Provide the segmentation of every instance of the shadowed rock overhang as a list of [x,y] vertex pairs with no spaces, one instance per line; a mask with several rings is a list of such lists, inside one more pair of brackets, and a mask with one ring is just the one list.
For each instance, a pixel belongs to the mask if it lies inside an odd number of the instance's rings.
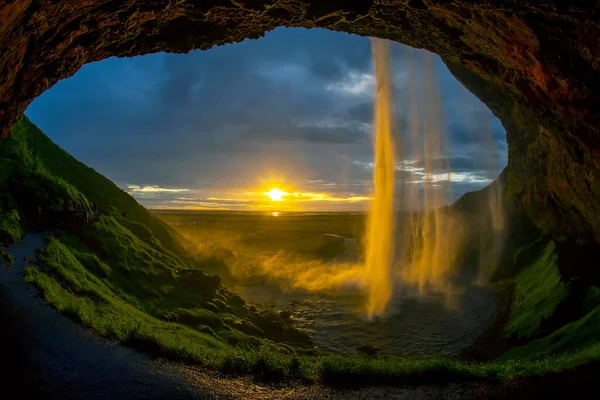
[[280,26],[313,28],[318,27],[361,35],[382,37],[439,54],[456,77],[498,116],[506,128],[509,151],[509,189],[511,195],[541,227],[580,237],[600,238],[600,77],[600,2],[593,0],[374,0],[336,0],[332,1],[300,0],[124,0],[0,0],[0,138],[9,135],[12,126],[33,99],[61,79],[71,76],[84,64],[113,56],[126,57],[162,51],[182,53],[262,36],[266,32]]

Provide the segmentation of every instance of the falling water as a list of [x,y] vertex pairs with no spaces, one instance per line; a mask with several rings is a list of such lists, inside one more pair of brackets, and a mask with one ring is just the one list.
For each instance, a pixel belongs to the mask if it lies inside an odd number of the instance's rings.
[[[479,235],[486,240],[480,244],[479,268],[491,265],[497,260],[502,249],[504,225],[501,187],[497,183],[488,188],[489,205],[466,220],[447,206],[452,202],[452,177],[450,169],[450,155],[439,80],[440,72],[436,70],[437,58],[433,53],[410,49],[407,84],[402,104],[407,107],[407,123],[395,142],[392,127],[394,108],[387,42],[379,39],[371,39],[377,88],[376,92],[374,142],[375,153],[374,184],[374,197],[368,219],[366,243],[366,280],[369,289],[368,306],[368,317],[381,315],[390,299],[395,282],[417,288],[421,294],[429,290],[444,291],[452,301],[452,276],[463,255],[461,251],[472,245],[465,234],[466,224],[474,232],[473,224],[480,224]],[[466,121],[478,135],[473,141],[490,153],[489,163],[494,163],[492,154],[497,154],[490,127],[482,129]],[[401,211],[396,222],[394,207],[395,176],[397,171],[402,184],[396,200]],[[487,235],[491,229],[493,236]]]
[[435,56],[429,52],[411,50],[408,81],[411,86],[408,92],[409,114],[409,134],[405,144],[404,162],[399,169],[418,172],[417,177],[408,179],[402,198],[403,207],[411,211],[401,224],[404,234],[404,249],[399,261],[402,281],[417,286],[420,292],[424,292],[427,288],[446,289],[450,286],[449,276],[454,265],[461,238],[461,228],[451,213],[443,207],[451,201],[451,180],[447,138],[443,117],[440,85],[435,67]]
[[376,93],[374,135],[375,160],[373,177],[374,181],[374,197],[368,219],[366,245],[366,275],[369,287],[369,295],[367,308],[369,317],[379,315],[384,311],[392,293],[391,268],[394,256],[393,238],[394,230],[394,199],[395,165],[394,143],[392,128],[392,87],[388,56],[388,43],[384,40],[373,38],[372,44],[376,81]]

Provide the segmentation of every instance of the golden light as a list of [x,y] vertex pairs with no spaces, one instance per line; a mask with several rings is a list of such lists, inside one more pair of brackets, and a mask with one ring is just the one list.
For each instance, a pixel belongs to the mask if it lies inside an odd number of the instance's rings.
[[274,188],[269,191],[270,192],[265,193],[271,200],[276,201],[281,201],[282,199],[287,193],[280,190],[281,189]]

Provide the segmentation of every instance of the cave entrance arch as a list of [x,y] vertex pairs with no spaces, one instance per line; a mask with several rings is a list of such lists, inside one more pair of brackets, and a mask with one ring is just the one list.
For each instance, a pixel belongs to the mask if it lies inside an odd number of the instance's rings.
[[279,26],[312,28],[317,27],[385,38],[439,54],[454,75],[498,116],[506,128],[509,151],[509,192],[540,226],[563,233],[594,238],[600,237],[600,183],[598,179],[600,168],[600,4],[588,0],[556,1],[545,0],[530,4],[512,0],[481,0],[470,2],[462,0],[338,0],[327,2],[312,0],[239,0],[235,1],[157,0],[130,1],[94,0],[83,2],[77,0],[51,1],[14,0],[0,6],[0,137],[8,135],[14,123],[33,99],[59,80],[72,75],[84,64],[113,56],[124,57],[161,51],[182,53],[260,36]]

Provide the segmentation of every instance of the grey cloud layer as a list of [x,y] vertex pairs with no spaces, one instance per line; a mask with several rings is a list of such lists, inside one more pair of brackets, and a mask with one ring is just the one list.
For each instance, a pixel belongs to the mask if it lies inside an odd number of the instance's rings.
[[[371,90],[346,91],[348,87],[372,72],[369,39],[328,31],[279,28],[261,39],[183,55],[158,54],[130,59],[112,59],[84,66],[77,75],[56,85],[32,104],[27,113],[40,127],[69,152],[118,183],[201,189],[244,187],[255,184],[259,178],[274,171],[295,181],[321,180],[338,185],[325,187],[329,191],[353,189],[362,194],[368,186],[371,172],[353,165],[352,161],[368,162],[372,158],[370,125],[372,121],[373,100]],[[506,162],[505,132],[486,108],[456,82],[438,61],[450,144],[449,155],[453,172],[474,172],[493,178]],[[392,52],[399,100],[406,94],[406,67],[410,49],[395,44]],[[407,113],[400,104],[398,119],[401,133],[409,125]],[[491,144],[472,140],[481,134],[489,135]],[[462,192],[482,186],[460,183]],[[174,198],[174,193],[162,193],[164,199]],[[499,162],[489,163],[491,153]]]

